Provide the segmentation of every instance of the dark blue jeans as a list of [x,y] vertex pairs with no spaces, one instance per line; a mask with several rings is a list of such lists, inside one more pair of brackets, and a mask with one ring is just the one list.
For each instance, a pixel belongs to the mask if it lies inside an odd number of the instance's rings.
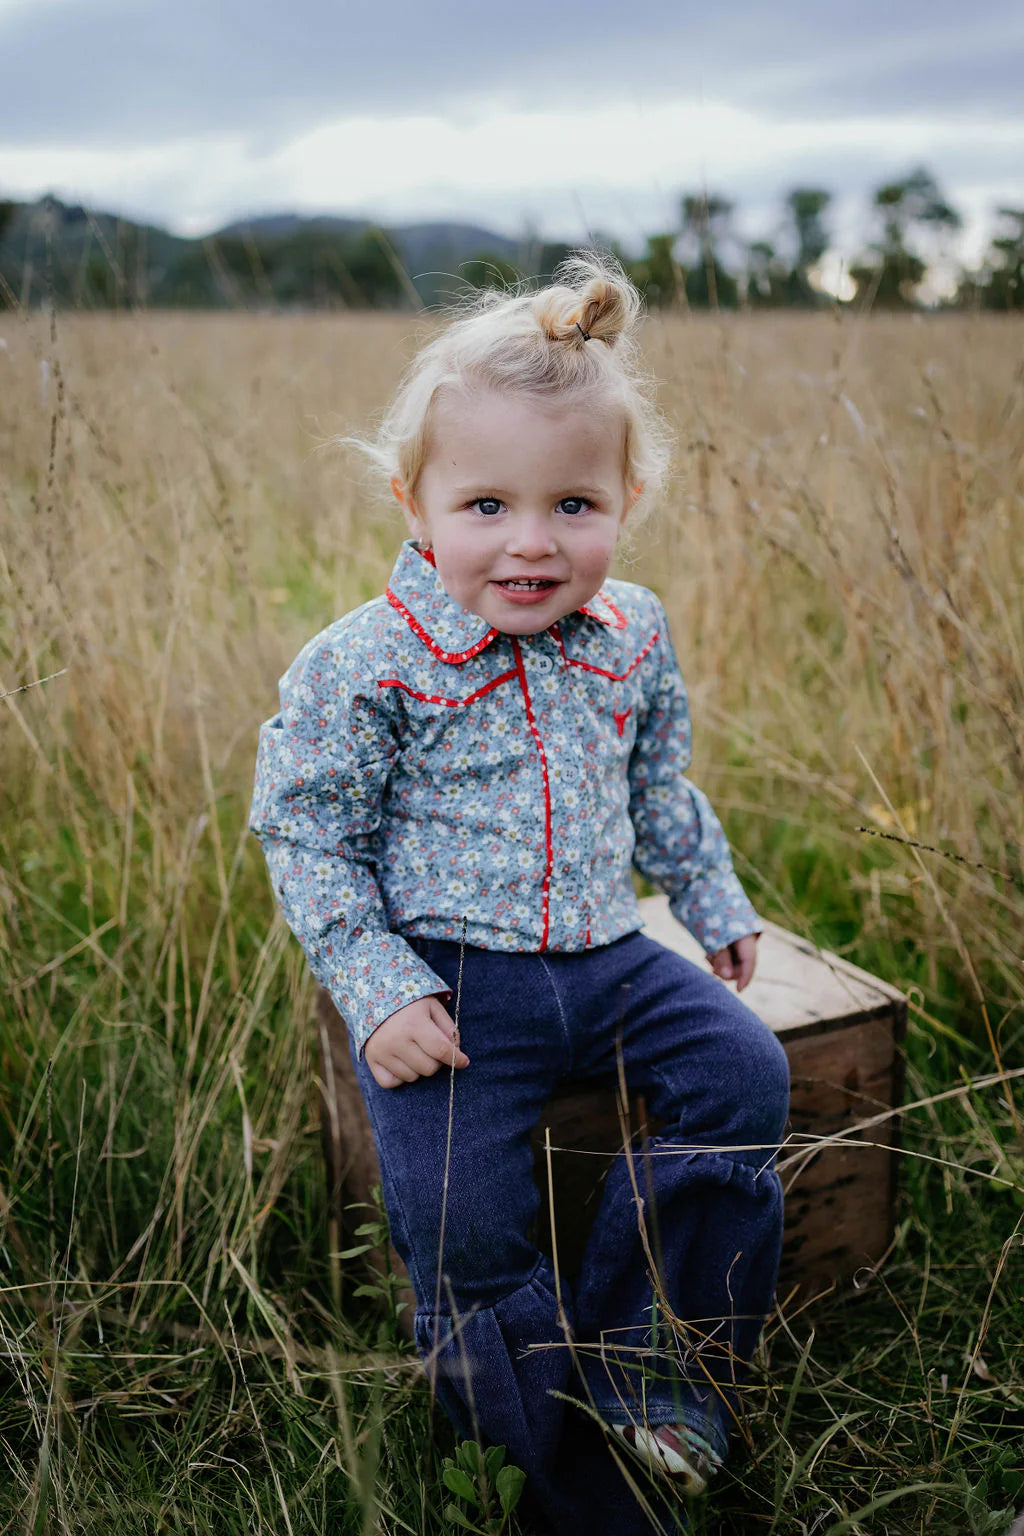
[[[461,1431],[505,1446],[556,1528],[587,1514],[586,1500],[596,1497],[593,1471],[574,1481],[563,1443],[568,1394],[605,1422],[689,1423],[724,1454],[737,1393],[773,1297],[781,1238],[782,1192],[773,1164],[788,1108],[788,1069],[784,1052],[768,1028],[716,978],[638,932],[583,954],[510,954],[465,948],[459,1027],[470,1065],[455,1075],[440,1307],[435,1306],[451,1073],[445,1070],[391,1090],[380,1089],[363,1061],[356,1067],[375,1136],[392,1235],[416,1291],[415,1337],[443,1407]],[[532,1175],[531,1133],[556,1083],[615,1081],[619,1048],[628,1089],[641,1092],[666,1131],[633,1159],[618,1155],[608,1173],[574,1295],[563,1280],[559,1299],[552,1265],[527,1235],[540,1201]],[[413,938],[412,946],[456,993],[459,944]],[[637,1506],[615,1526],[605,1491],[591,1513],[605,1532],[659,1529],[637,1520]]]

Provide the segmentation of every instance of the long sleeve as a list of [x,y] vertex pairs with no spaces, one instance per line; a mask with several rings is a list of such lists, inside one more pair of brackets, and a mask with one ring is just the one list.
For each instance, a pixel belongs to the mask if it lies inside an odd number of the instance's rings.
[[705,794],[685,777],[691,756],[691,726],[685,687],[674,652],[664,610],[658,602],[660,671],[654,695],[638,724],[638,733],[629,764],[630,815],[637,838],[633,858],[636,868],[667,894],[672,915],[692,932],[709,954],[762,927],[735,874],[725,833]]
[[280,682],[281,711],[261,728],[250,826],[263,846],[274,891],[286,920],[302,946],[314,975],[330,992],[360,1051],[375,1027],[397,1009],[422,996],[449,993],[445,984],[398,934],[391,933],[377,880],[382,803],[386,782],[398,750],[395,724],[368,668],[361,676],[356,647],[343,621],[309,642]]

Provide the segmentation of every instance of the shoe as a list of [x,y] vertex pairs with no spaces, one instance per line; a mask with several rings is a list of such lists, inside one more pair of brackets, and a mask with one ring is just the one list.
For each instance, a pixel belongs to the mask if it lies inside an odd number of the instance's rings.
[[704,1441],[685,1425],[673,1424],[643,1427],[616,1424],[609,1426],[646,1467],[681,1485],[684,1493],[692,1498],[706,1494],[709,1480],[722,1464],[721,1457]]

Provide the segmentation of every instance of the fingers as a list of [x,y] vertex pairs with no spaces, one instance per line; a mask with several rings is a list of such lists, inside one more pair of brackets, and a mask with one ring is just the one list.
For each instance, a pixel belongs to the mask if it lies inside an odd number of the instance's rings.
[[375,1030],[363,1051],[366,1062],[378,1086],[390,1089],[434,1074],[443,1066],[454,1066],[461,1069],[469,1064],[469,1058],[452,1038],[454,1027],[446,1011],[436,999],[429,999],[421,1009],[410,1008],[398,1011]]
[[451,1065],[454,1045],[455,1067],[462,1068],[469,1064],[469,1057],[461,1048],[458,1043],[458,1037],[453,1041],[451,1034],[437,1029],[428,1041],[421,1042],[424,1048],[430,1055],[434,1056],[438,1064]]
[[387,1089],[391,1089],[400,1085],[401,1079],[387,1068],[367,1059],[367,1063],[373,1077],[380,1087]]
[[[440,1041],[441,1054],[437,1056],[437,1060],[446,1064],[451,1064],[453,1039],[456,1049],[455,1067],[461,1068],[469,1064],[469,1057],[461,1050],[459,1033],[455,1028],[454,1022],[438,999],[432,997],[430,1012],[435,1034]],[[432,1054],[436,1043],[432,1035],[429,1042],[418,1036],[419,1042]]]
[[737,964],[736,972],[737,992],[742,991],[752,980],[756,965],[757,953],[757,935],[747,935],[736,941],[732,947]]
[[757,935],[751,934],[742,937],[709,957],[709,961],[715,974],[723,980],[736,982],[738,992],[743,990],[752,980],[756,965],[757,945]]
[[712,969],[716,976],[724,980],[733,980],[734,971],[731,950],[727,947],[715,953],[709,957]]
[[[452,1066],[452,1044],[438,1033],[436,1046],[432,1039],[426,1048],[412,1039],[395,1048],[382,1060],[367,1055],[367,1063],[374,1078],[382,1088],[394,1088],[403,1083],[411,1083],[422,1077],[432,1076],[443,1066]],[[469,1064],[469,1058],[460,1049],[456,1052],[455,1067],[462,1068]]]
[[[417,1076],[431,1076],[443,1066],[451,1066],[453,1049],[451,1041],[443,1039],[438,1035],[429,1038],[425,1043],[414,1039],[402,1048],[400,1055],[404,1065],[415,1071]],[[456,1051],[456,1065],[459,1066],[459,1059],[469,1062],[463,1053]]]
[[372,1057],[367,1053],[366,1058],[372,1074],[382,1087],[391,1088],[416,1080],[420,1073],[405,1062],[397,1051],[392,1050],[384,1054],[377,1053]]
[[458,1042],[458,1033],[453,1019],[438,997],[432,996],[427,999],[429,1016],[434,1025],[442,1032],[446,1040],[450,1043],[454,1034],[457,1044]]

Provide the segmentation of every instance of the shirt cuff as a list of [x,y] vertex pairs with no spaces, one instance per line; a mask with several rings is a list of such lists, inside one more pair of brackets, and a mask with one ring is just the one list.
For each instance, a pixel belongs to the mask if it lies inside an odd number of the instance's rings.
[[742,937],[762,931],[762,922],[746,895],[732,867],[707,871],[680,893],[670,896],[669,906],[673,916],[695,936],[709,956]]
[[415,952],[400,935],[375,931],[366,933],[346,946],[339,967],[322,978],[347,1025],[360,1057],[369,1037],[380,1023],[400,1008],[422,997],[441,994],[447,1002],[451,996],[450,988]]

